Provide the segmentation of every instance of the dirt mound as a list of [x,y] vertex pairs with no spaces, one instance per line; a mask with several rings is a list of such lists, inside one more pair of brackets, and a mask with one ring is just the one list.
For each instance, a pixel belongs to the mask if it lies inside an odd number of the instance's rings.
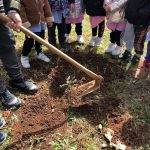
[[[35,82],[36,81],[40,88],[37,94],[32,96],[28,96],[22,95],[24,103],[17,115],[19,120],[12,128],[12,143],[6,149],[12,150],[21,149],[25,149],[31,144],[29,139],[32,137],[48,137],[51,139],[50,133],[56,132],[54,131],[59,129],[59,132],[65,132],[66,128],[67,118],[64,113],[69,110],[71,112],[75,114],[77,113],[84,117],[93,125],[98,125],[101,120],[105,120],[109,118],[110,121],[116,123],[114,120],[110,120],[112,117],[112,112],[116,112],[121,101],[121,100],[115,98],[105,97],[100,98],[95,101],[92,96],[87,96],[85,100],[77,99],[72,95],[68,95],[68,88],[70,89],[75,86],[80,85],[87,82],[91,80],[91,79],[81,72],[65,61],[56,57],[57,56],[51,56],[51,64],[44,64],[40,62],[34,61],[30,65],[34,66],[33,69],[24,72],[27,76],[31,76]],[[110,61],[104,58],[99,55],[89,54],[83,54],[78,52],[76,53],[70,53],[69,55],[82,64],[84,64],[90,69],[99,74],[103,76],[105,80],[104,79],[103,91],[111,81],[116,79],[123,78],[124,71],[119,67],[115,65]],[[43,142],[43,149],[47,149],[50,150],[50,145],[49,147],[47,142]],[[66,83],[67,78],[69,83]],[[76,82],[73,81],[76,80]]]

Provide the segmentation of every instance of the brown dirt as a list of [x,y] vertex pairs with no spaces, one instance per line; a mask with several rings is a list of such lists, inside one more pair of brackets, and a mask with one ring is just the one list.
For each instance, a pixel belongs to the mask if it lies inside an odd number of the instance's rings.
[[[67,86],[60,88],[60,84],[61,85],[65,84],[65,80],[69,75],[74,76],[77,80],[77,86],[92,80],[81,72],[65,61],[54,56],[51,57],[51,64],[47,64],[33,60],[31,64],[32,68],[31,70],[24,71],[24,74],[31,77],[38,84],[39,88],[39,92],[32,96],[21,95],[24,101],[23,105],[17,113],[19,121],[12,126],[12,137],[11,144],[5,149],[12,150],[26,150],[31,143],[29,139],[32,137],[45,137],[49,139],[49,141],[52,140],[51,133],[57,132],[61,133],[65,133],[67,129],[66,126],[68,120],[65,114],[66,111],[72,112],[74,114],[78,114],[88,120],[90,124],[94,126],[98,125],[102,120],[107,120],[110,127],[115,131],[116,135],[115,140],[120,138],[124,142],[131,138],[135,133],[130,132],[129,125],[125,125],[128,121],[128,115],[124,114],[124,115],[118,113],[118,108],[121,100],[114,97],[109,97],[104,94],[107,87],[113,80],[123,78],[124,71],[119,67],[110,61],[106,59],[99,55],[93,54],[88,53],[88,54],[76,52],[77,53],[70,53],[71,56],[82,64],[86,64],[88,68],[94,71],[94,72],[103,76],[105,80],[101,87],[101,91],[104,96],[95,101],[91,95],[87,96],[83,100],[75,98],[73,94],[71,96],[68,91]],[[42,141],[42,150],[49,150],[51,149],[47,141]],[[74,126],[72,131],[76,134],[80,131],[80,127]],[[128,142],[129,146],[132,144]],[[99,92],[100,90],[96,91]],[[128,134],[125,133],[128,132]]]

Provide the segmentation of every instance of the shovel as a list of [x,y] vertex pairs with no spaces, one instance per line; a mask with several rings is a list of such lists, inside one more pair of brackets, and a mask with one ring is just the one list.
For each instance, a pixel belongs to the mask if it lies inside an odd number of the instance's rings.
[[[82,71],[93,79],[92,81],[78,87],[77,90],[77,91],[81,91],[77,97],[81,98],[86,95],[100,88],[100,85],[103,80],[104,80],[102,76],[96,74],[90,70],[86,68],[82,65],[70,57],[66,54],[61,51],[55,47],[48,43],[49,42],[41,38],[29,30],[22,26],[20,26],[20,29],[25,35],[29,36],[40,43],[46,47],[51,51],[56,54],[60,57],[64,59],[68,62],[76,67],[80,70]],[[2,15],[0,12],[0,20],[4,21],[6,23],[10,21],[10,18],[6,17],[8,16]]]

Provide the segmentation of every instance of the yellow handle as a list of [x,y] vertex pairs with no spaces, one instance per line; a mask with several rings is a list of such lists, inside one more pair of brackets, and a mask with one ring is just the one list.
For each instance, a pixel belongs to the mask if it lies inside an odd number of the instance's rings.
[[[70,57],[55,47],[50,44],[45,40],[41,38],[29,30],[22,26],[20,26],[20,30],[25,34],[28,36],[32,37],[32,38],[40,43],[45,46],[54,53],[55,53],[59,56],[65,59],[65,60],[73,65],[88,75],[95,80],[103,80],[103,77],[99,75],[96,74],[90,70],[86,68]],[[4,22],[8,22],[11,20],[8,17],[1,14],[0,15],[0,19],[4,21]]]

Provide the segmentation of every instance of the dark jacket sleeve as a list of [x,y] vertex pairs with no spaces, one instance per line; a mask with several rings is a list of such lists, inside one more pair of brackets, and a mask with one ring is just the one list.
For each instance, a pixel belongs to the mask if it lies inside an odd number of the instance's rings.
[[139,10],[139,13],[141,17],[146,17],[150,19],[150,1],[149,4],[144,7],[143,9]]
[[19,11],[20,7],[20,0],[3,0],[4,4],[4,6],[6,13],[11,10],[14,10]]
[[75,0],[68,0],[69,3],[75,3]]

